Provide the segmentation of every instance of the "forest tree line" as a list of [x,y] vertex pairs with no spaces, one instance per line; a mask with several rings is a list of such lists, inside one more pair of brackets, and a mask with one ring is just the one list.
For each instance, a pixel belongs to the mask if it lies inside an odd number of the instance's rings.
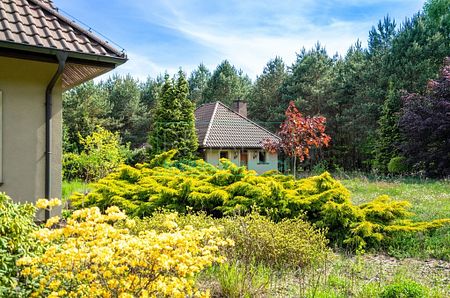
[[[218,100],[229,106],[235,99],[248,101],[248,117],[276,133],[285,116],[284,112],[292,100],[304,115],[313,116],[320,115],[326,117],[327,133],[331,138],[330,147],[316,151],[304,166],[310,167],[318,163],[330,169],[359,170],[387,173],[389,162],[398,161],[411,172],[424,173],[429,176],[450,176],[450,127],[449,70],[445,66],[446,57],[450,56],[450,0],[428,0],[420,12],[399,24],[388,16],[373,26],[368,35],[367,47],[363,47],[361,41],[356,41],[344,55],[330,55],[319,42],[311,49],[301,48],[293,65],[286,65],[281,57],[275,57],[266,64],[262,73],[253,81],[242,70],[225,60],[211,71],[202,63],[187,76],[189,98],[194,106]],[[84,149],[81,139],[93,133],[98,126],[119,134],[123,144],[129,144],[132,149],[138,149],[149,145],[149,136],[154,128],[153,122],[155,106],[167,77],[162,75],[142,82],[129,75],[123,76],[115,75],[99,83],[89,82],[68,91],[63,95],[64,141],[64,152],[78,153]]]

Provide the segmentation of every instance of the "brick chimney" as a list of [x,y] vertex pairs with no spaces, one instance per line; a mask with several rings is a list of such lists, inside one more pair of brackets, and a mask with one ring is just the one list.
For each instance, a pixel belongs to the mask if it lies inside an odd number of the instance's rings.
[[234,101],[233,100],[232,109],[233,110],[241,115],[245,117],[247,117],[247,102],[239,99]]

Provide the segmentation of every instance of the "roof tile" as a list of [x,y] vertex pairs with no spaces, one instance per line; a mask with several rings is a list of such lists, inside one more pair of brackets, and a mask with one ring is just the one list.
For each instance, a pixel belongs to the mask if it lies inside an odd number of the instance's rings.
[[4,41],[34,46],[50,48],[87,54],[91,54],[111,57],[116,58],[125,58],[125,54],[114,48],[77,24],[59,13],[51,0],[2,0],[0,3],[0,41]]
[[264,139],[270,139],[274,141],[278,141],[279,137],[245,117],[234,111],[220,102],[206,104],[201,106],[195,111],[196,123],[196,128],[200,147],[207,148],[262,148]]

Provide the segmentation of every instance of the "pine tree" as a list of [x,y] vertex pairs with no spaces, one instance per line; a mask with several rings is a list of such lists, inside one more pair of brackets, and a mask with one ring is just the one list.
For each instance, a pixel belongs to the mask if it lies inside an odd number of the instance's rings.
[[265,67],[262,74],[257,79],[250,95],[249,104],[249,118],[257,122],[269,129],[273,131],[277,131],[284,119],[284,107],[288,105],[288,102],[283,102],[282,97],[281,88],[285,79],[287,78],[287,74],[286,67],[281,57],[277,57],[274,59],[269,61]]
[[204,92],[211,77],[211,74],[207,67],[202,63],[201,63],[196,70],[193,71],[190,76],[188,81],[189,83],[189,97],[192,102],[196,104],[204,102]]
[[220,101],[230,106],[234,100],[241,99],[246,100],[249,94],[251,86],[251,81],[248,76],[244,75],[240,69],[239,71],[226,60],[224,60],[216,69],[212,75],[204,92],[202,102],[196,104],[201,104],[209,102]]
[[387,170],[387,166],[390,160],[398,155],[398,147],[400,143],[400,133],[398,125],[400,117],[401,103],[401,99],[392,82],[389,82],[389,85],[386,99],[383,106],[382,113],[378,123],[379,127],[377,133],[378,134],[377,143],[375,149],[375,156],[374,167],[385,173]]

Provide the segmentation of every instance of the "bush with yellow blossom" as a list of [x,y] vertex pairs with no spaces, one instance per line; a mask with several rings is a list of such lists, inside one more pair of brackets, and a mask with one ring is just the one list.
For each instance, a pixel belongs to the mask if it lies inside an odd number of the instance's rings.
[[[23,275],[32,278],[38,282],[38,286],[30,297],[155,297],[187,297],[208,296],[209,292],[199,292],[194,285],[194,275],[215,262],[221,263],[225,259],[217,253],[221,247],[232,244],[231,242],[221,238],[219,229],[215,227],[194,230],[190,225],[180,229],[172,219],[174,215],[168,214],[164,223],[170,232],[160,233],[150,230],[132,234],[126,226],[132,227],[135,223],[116,207],[109,207],[104,214],[96,207],[75,211],[64,226],[56,229],[44,228],[36,232],[36,238],[48,247],[42,255],[35,257],[24,257],[17,262]],[[120,228],[113,225],[119,221],[125,223],[125,227]],[[49,219],[47,226],[51,226],[56,222]]]

